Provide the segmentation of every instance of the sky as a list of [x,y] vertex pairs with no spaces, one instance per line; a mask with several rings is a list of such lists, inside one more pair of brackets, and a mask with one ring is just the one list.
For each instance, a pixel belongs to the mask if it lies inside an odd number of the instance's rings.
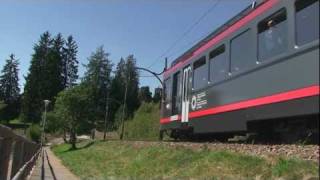
[[[78,44],[79,76],[83,76],[85,69],[82,64],[88,64],[88,57],[95,51],[97,47],[103,45],[115,67],[121,57],[126,57],[132,53],[135,57],[139,67],[146,67],[155,72],[161,72],[164,67],[164,58],[168,57],[169,64],[176,58],[195,44],[200,40],[220,26],[250,4],[253,0],[40,0],[1,0],[0,7],[0,69],[2,69],[5,61],[13,52],[20,61],[19,72],[21,92],[25,83],[24,77],[28,74],[34,44],[38,42],[41,34],[47,30],[54,36],[60,32],[65,38],[71,34]],[[140,86],[150,86],[152,90],[160,85],[156,79],[145,72],[140,72]]]

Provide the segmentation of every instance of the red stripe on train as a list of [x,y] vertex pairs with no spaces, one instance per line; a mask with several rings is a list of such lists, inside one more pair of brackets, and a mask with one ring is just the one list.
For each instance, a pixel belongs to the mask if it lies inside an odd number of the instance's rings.
[[190,56],[186,59],[181,61],[172,67],[170,68],[164,73],[164,77],[171,73],[176,69],[180,67],[186,63],[191,59],[202,53],[209,48],[220,42],[222,40],[229,35],[242,27],[258,16],[274,6],[275,4],[279,2],[279,0],[269,0],[250,13],[228,28],[202,46],[198,49],[193,52],[191,56]]
[[[191,112],[189,113],[189,117],[190,119],[200,117],[217,114],[227,112],[243,109],[253,107],[270,104],[282,102],[301,98],[319,95],[320,87],[319,85],[315,85],[313,86],[312,86],[300,89],[293,90],[272,95],[248,100],[242,101],[235,103],[224,105],[197,111]],[[171,123],[170,118],[162,118],[160,121],[161,124]]]

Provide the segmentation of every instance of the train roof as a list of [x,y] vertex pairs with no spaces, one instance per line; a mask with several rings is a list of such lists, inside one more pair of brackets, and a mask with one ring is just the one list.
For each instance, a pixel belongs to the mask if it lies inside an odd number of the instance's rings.
[[260,5],[269,0],[259,0],[255,1],[252,1],[254,2],[239,13],[233,17],[224,24],[211,33],[203,39],[201,40],[195,45],[189,49],[187,51],[177,58],[171,63],[171,67],[172,67],[181,61],[188,58],[190,56],[192,56],[192,53],[210,40],[225,30],[232,25],[245,16],[255,9],[254,7],[260,6]]

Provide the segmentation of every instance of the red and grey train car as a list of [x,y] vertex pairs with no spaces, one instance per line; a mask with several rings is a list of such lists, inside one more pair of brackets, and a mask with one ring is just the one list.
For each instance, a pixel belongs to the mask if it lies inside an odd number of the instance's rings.
[[188,133],[194,134],[223,133],[273,132],[280,131],[293,136],[291,133],[315,135],[319,132],[319,9],[319,0],[263,0],[247,8],[174,61],[164,74],[164,98],[162,105],[160,124],[160,137],[165,132],[169,133],[171,137],[178,138]]

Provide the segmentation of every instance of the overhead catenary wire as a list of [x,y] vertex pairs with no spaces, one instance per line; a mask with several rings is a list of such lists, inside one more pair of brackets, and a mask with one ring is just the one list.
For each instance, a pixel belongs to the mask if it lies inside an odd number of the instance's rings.
[[148,69],[150,68],[159,62],[159,59],[163,58],[166,54],[170,52],[175,46],[191,32],[206,16],[215,9],[220,2],[222,0],[213,0],[216,2],[206,11],[193,23],[192,24],[176,41],[174,41],[172,45],[168,48],[157,58],[147,67]]

